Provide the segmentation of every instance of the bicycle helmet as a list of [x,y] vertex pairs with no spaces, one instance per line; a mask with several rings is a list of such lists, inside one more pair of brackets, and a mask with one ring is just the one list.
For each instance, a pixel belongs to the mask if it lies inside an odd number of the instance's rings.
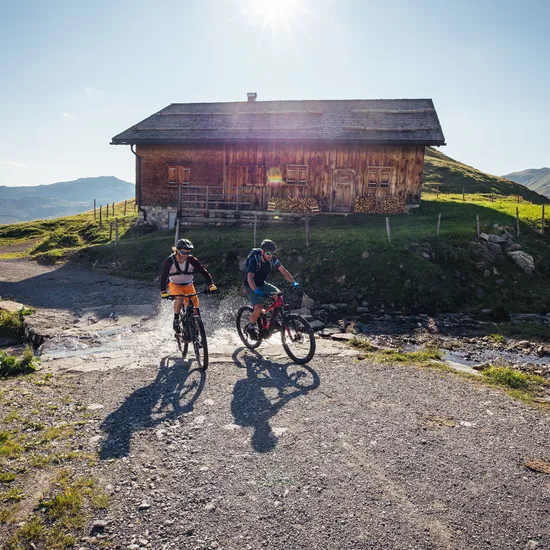
[[266,239],[262,241],[261,246],[262,249],[267,252],[276,252],[277,248],[275,244],[272,240]]
[[176,244],[176,248],[179,250],[185,249],[186,250],[192,250],[194,247],[191,241],[186,239],[179,239]]

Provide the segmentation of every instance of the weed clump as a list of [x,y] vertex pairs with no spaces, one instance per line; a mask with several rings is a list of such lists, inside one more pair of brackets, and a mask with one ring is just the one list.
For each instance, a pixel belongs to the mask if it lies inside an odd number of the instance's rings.
[[14,376],[36,371],[40,364],[40,359],[36,358],[31,347],[27,345],[23,354],[21,357],[17,357],[0,350],[0,377]]

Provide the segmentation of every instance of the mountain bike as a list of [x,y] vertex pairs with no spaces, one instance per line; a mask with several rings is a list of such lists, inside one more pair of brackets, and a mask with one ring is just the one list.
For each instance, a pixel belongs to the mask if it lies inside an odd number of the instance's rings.
[[238,310],[236,319],[237,331],[243,344],[250,349],[255,349],[260,346],[263,340],[267,339],[277,331],[281,332],[282,345],[288,356],[297,364],[304,364],[310,361],[315,354],[316,344],[313,330],[310,325],[301,315],[290,313],[290,307],[284,299],[286,291],[275,294],[271,297],[272,303],[262,311],[257,323],[257,338],[250,335],[245,329],[249,322],[250,315],[254,309],[249,305],[243,306]]
[[[192,344],[199,369],[205,371],[208,367],[208,350],[207,339],[203,322],[200,315],[200,311],[195,310],[191,298],[202,294],[209,294],[208,289],[200,292],[184,295],[188,300],[187,306],[183,306],[179,314],[180,328],[180,332],[174,334],[180,351],[182,359],[186,358],[190,342]],[[171,295],[168,299],[173,300],[177,297]]]

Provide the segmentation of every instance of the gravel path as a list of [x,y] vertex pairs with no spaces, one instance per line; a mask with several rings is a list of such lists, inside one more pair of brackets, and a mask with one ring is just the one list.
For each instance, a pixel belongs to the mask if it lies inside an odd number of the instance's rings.
[[[320,352],[305,368],[291,364],[280,355],[271,358],[243,349],[232,340],[233,353],[213,361],[205,375],[177,356],[173,339],[155,342],[156,355],[135,353],[135,367],[72,374],[72,395],[84,408],[93,404],[94,416],[79,433],[81,448],[95,447],[100,457],[89,473],[97,475],[110,495],[109,509],[95,518],[108,521],[103,535],[80,540],[80,548],[103,548],[107,541],[115,548],[184,549],[495,549],[550,549],[550,477],[527,470],[522,463],[529,458],[550,458],[550,417],[501,393],[451,373],[430,369],[374,364],[341,355]],[[16,296],[25,302],[67,300],[66,285],[78,280],[77,270],[39,268],[32,276],[52,286],[49,297],[34,295]],[[11,282],[11,289],[36,289],[36,285]],[[87,273],[90,283],[102,278],[116,284],[116,279]],[[144,297],[153,295],[153,288],[138,285]],[[118,286],[106,285],[118,300]],[[214,325],[211,311],[206,318],[211,332]],[[213,347],[223,345],[219,335],[212,339]],[[57,277],[70,282],[54,284]]]

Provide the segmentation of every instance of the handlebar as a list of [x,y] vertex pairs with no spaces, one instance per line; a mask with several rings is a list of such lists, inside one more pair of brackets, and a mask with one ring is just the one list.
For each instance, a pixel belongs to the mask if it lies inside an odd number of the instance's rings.
[[170,295],[165,298],[166,299],[170,300],[174,300],[177,298],[183,298],[181,299],[188,298],[192,298],[192,297],[204,294],[210,294],[210,290],[206,289],[199,292],[187,294],[174,295]]

